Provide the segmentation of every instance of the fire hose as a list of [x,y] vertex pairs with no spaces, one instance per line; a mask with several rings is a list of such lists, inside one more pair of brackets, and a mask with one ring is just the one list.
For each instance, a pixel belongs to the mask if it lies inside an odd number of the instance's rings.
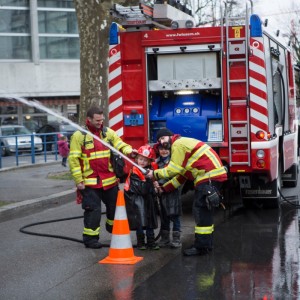
[[[24,226],[19,229],[20,232],[25,234],[54,238],[63,239],[75,242],[83,243],[83,241],[75,238],[73,238],[66,236],[49,234],[43,233],[39,233],[26,230],[26,228],[32,227],[40,225],[58,222],[66,221],[83,218],[83,216],[76,216],[74,217],[70,217],[66,218],[56,219],[44,221],[28,224]],[[162,217],[159,202],[157,202],[158,213],[159,213],[160,218]],[[156,242],[159,238],[161,234],[161,227],[158,234],[155,238]],[[101,243],[103,247],[110,247],[110,244],[105,244]],[[157,196],[155,201],[159,201]],[[103,211],[102,215],[106,213],[104,212]],[[136,245],[132,246],[136,248]]]
[[[77,216],[73,217],[59,219],[55,219],[46,221],[32,223],[24,226],[19,229],[19,231],[25,234],[54,238],[63,239],[76,242],[83,243],[83,241],[78,239],[60,235],[55,235],[43,233],[38,233],[26,230],[25,229],[30,227],[34,227],[34,226],[46,224],[71,220],[76,219],[83,218],[83,216]],[[129,158],[109,144],[102,140],[98,137],[94,135],[92,136],[101,142],[101,143],[119,155],[130,163],[138,168],[143,174],[147,174],[147,171],[135,163]],[[160,217],[162,217],[161,214],[158,197],[156,197],[155,201],[157,201],[157,206]],[[155,238],[155,240],[158,240],[161,234],[161,227],[160,230],[158,234]],[[103,247],[110,247],[110,244],[102,244]],[[105,215],[105,212],[101,213]]]

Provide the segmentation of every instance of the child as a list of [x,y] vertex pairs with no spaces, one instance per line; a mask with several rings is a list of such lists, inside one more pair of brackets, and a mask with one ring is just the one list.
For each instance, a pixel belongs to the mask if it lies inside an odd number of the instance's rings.
[[[170,181],[164,179],[160,179],[155,183],[155,187],[160,190],[160,194],[161,220],[161,238],[159,242],[159,247],[165,247],[178,248],[182,246],[180,238],[181,227],[180,216],[182,212],[181,199],[180,195],[181,193],[178,188],[171,192],[165,193],[161,188],[166,182],[170,183]],[[157,146],[159,156],[157,161],[156,161],[158,168],[163,168],[169,164],[170,158],[170,150],[164,148],[160,145]],[[170,228],[171,222],[173,222],[172,235],[172,242],[170,239]]]
[[[155,241],[154,230],[158,227],[157,220],[157,215],[155,209],[155,192],[153,183],[151,179],[147,179],[137,167],[133,166],[132,170],[126,180],[124,187],[124,193],[129,226],[131,230],[136,230],[137,242],[137,248],[141,250],[149,249],[158,251],[159,247]],[[136,163],[144,169],[151,168],[151,163],[155,158],[155,152],[148,144],[139,148],[136,158]],[[146,231],[147,245],[145,242],[145,236],[144,229]]]
[[69,147],[67,139],[67,137],[63,135],[60,135],[59,138],[58,143],[57,141],[58,147],[58,151],[60,155],[62,158],[62,166],[66,167],[66,164],[67,158],[69,154]]

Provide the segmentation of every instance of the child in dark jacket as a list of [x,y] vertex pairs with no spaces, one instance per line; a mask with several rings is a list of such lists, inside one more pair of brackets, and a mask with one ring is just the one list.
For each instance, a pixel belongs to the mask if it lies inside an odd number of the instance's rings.
[[[170,181],[165,179],[161,179],[155,182],[155,187],[160,190],[160,194],[159,198],[161,210],[161,238],[159,242],[159,247],[165,247],[178,248],[182,246],[180,237],[181,227],[181,222],[180,217],[182,213],[181,196],[181,192],[180,187],[171,192],[164,192],[161,188],[165,183]],[[159,169],[165,167],[169,164],[170,158],[170,150],[164,148],[160,145],[157,145],[158,158],[156,162]],[[171,223],[173,223],[172,230],[172,241],[170,238],[170,229]]]
[[68,144],[67,137],[63,135],[62,134],[59,138],[58,143],[57,141],[58,147],[58,151],[60,155],[62,158],[62,166],[66,167],[66,164],[69,153],[69,146]]
[[[124,186],[124,197],[125,195],[126,208],[130,230],[136,230],[137,242],[137,248],[141,250],[149,249],[158,251],[159,247],[155,241],[154,230],[158,227],[157,216],[155,209],[155,192],[153,183],[151,179],[147,179],[142,173],[140,169],[135,166],[133,166],[127,179]],[[151,163],[155,158],[155,152],[148,144],[139,148],[136,159],[136,163],[144,169],[151,168]],[[147,245],[145,242],[145,231],[146,231]]]

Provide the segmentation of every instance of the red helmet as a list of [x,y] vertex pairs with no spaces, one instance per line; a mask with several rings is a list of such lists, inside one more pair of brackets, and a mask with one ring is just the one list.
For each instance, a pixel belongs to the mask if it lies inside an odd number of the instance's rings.
[[140,155],[146,158],[153,160],[155,160],[156,157],[155,152],[150,145],[143,145],[145,146],[141,146],[138,150],[138,155]]

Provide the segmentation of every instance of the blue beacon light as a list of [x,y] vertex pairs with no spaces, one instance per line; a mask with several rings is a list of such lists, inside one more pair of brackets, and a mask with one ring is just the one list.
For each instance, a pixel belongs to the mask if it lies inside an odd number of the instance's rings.
[[114,21],[111,25],[109,35],[109,44],[112,45],[116,45],[120,42],[118,42],[118,37],[119,25],[116,23]]
[[262,24],[260,19],[258,15],[254,14],[250,16],[250,36],[253,37],[262,37]]

